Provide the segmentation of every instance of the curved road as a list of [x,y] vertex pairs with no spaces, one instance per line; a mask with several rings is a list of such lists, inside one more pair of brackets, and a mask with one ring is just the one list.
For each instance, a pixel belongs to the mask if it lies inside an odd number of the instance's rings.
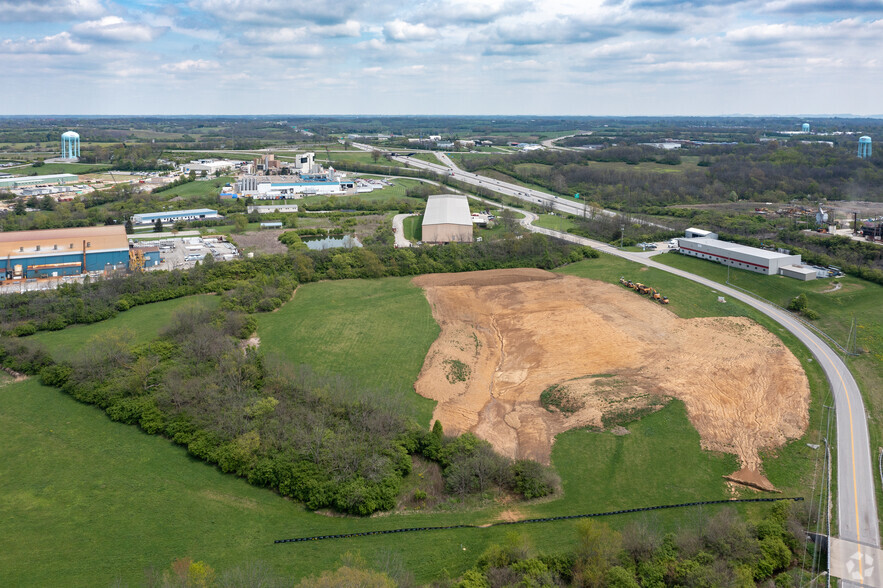
[[407,248],[412,246],[412,243],[404,237],[403,224],[404,219],[410,216],[415,216],[417,215],[412,213],[410,214],[398,214],[393,217],[393,229],[396,248]]
[[[583,245],[588,245],[600,251],[673,274],[699,283],[746,304],[769,316],[793,334],[808,348],[825,372],[835,400],[837,431],[838,528],[840,538],[856,542],[860,554],[862,544],[880,547],[880,540],[874,477],[875,471],[871,458],[867,421],[862,398],[856,382],[846,366],[837,354],[817,336],[786,312],[742,292],[694,274],[655,262],[646,257],[622,251],[607,244],[569,234],[532,226],[538,215],[523,210],[513,209],[526,215],[521,223],[529,230]],[[448,174],[475,185],[484,182],[495,191],[529,200],[533,197],[551,199],[556,210],[573,213],[574,205],[563,203],[553,196],[497,180],[492,180],[443,166],[408,158],[395,158],[403,162],[439,173]]]
[[[772,318],[793,334],[808,348],[825,372],[835,400],[837,424],[838,527],[840,538],[876,547],[880,546],[879,528],[874,480],[875,472],[871,458],[867,421],[862,398],[856,382],[846,366],[837,354],[817,336],[786,312],[742,292],[694,274],[664,265],[641,256],[619,250],[604,243],[572,235],[533,226],[532,222],[538,218],[536,214],[521,210],[517,210],[525,215],[522,224],[529,230],[598,249],[603,252],[689,279],[745,303]],[[583,214],[582,207],[535,190],[469,173],[450,167],[405,157],[395,157],[401,162],[455,178],[474,185],[484,185],[498,192],[514,196],[524,200],[550,203],[554,209],[573,214]]]
[[[824,370],[830,384],[835,401],[837,424],[838,525],[840,538],[879,547],[879,530],[874,478],[875,472],[871,457],[866,416],[861,395],[855,380],[839,356],[818,337],[789,314],[778,308],[735,289],[691,273],[658,263],[639,255],[623,251],[604,243],[530,225],[538,216],[529,212],[522,223],[529,230],[595,248],[600,251],[692,280],[742,302],[769,316],[797,337],[810,351]],[[861,545],[856,548],[861,552]]]

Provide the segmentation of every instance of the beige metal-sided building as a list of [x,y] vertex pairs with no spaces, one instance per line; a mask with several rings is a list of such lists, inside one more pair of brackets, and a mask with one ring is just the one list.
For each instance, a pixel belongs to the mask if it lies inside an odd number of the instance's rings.
[[450,194],[429,195],[422,225],[422,240],[428,243],[473,242],[473,224],[467,197],[464,195]]

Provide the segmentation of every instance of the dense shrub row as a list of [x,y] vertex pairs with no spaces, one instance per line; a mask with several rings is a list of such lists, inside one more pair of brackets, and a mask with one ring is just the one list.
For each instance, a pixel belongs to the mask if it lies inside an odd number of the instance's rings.
[[754,586],[759,582],[771,582],[763,585],[789,586],[809,584],[813,575],[798,566],[813,562],[812,543],[808,544],[809,552],[804,554],[803,530],[807,521],[796,505],[781,501],[772,505],[761,520],[750,524],[728,507],[711,517],[700,515],[699,525],[684,526],[676,533],[662,534],[644,521],[629,523],[621,532],[613,531],[604,523],[590,519],[578,523],[576,547],[573,551],[559,554],[538,554],[522,535],[511,534],[503,545],[491,545],[478,560],[477,564],[452,585],[458,588],[489,588],[499,586],[607,586],[621,588],[685,586]]
[[442,465],[448,491],[457,495],[504,491],[532,499],[555,491],[559,482],[550,470],[534,462],[509,460],[495,453],[490,444],[471,435],[444,437],[440,424],[428,432],[409,419],[389,399],[392,395],[353,390],[351,384],[335,378],[319,378],[305,368],[296,370],[240,343],[255,330],[254,318],[241,312],[224,310],[224,302],[216,312],[191,307],[176,314],[159,339],[134,347],[126,333],[111,334],[89,342],[82,354],[69,362],[54,363],[36,342],[14,338],[0,339],[0,363],[18,371],[39,374],[43,384],[59,387],[78,400],[99,406],[114,420],[139,426],[149,434],[161,434],[188,448],[189,453],[259,486],[268,487],[298,500],[311,509],[329,508],[359,516],[394,508],[403,478],[411,469],[411,454],[421,455]]
[[[78,284],[65,284],[55,290],[3,295],[0,299],[0,329],[4,334],[27,335],[40,330],[57,330],[72,324],[91,323],[106,319],[137,305],[201,293],[236,291],[225,296],[225,308],[249,312],[276,308],[289,297],[295,284],[324,279],[369,278],[519,267],[536,267],[548,269],[598,255],[593,249],[572,245],[537,234],[516,238],[472,244],[454,244],[416,249],[395,249],[391,244],[391,232],[387,231],[371,241],[371,247],[314,251],[295,249],[287,255],[269,255],[220,263],[209,260],[190,270],[160,271],[121,276]],[[282,234],[286,240],[296,241],[301,239],[293,230]]]

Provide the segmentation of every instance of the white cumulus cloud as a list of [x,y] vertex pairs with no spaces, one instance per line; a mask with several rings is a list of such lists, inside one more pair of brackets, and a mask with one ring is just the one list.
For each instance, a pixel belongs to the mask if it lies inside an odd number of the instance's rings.
[[413,24],[399,19],[386,23],[383,30],[385,36],[391,40],[401,42],[430,40],[435,38],[439,35],[436,30],[422,23]]
[[98,20],[83,22],[71,28],[72,32],[80,38],[104,42],[122,43],[129,42],[149,42],[160,36],[166,29],[162,27],[153,27],[137,23],[129,22],[118,16],[107,16]]
[[82,54],[90,50],[90,45],[79,43],[72,39],[70,33],[64,32],[58,34],[37,39],[24,39],[16,40],[6,39],[0,42],[0,53],[5,54],[47,54],[51,55],[72,54]]
[[0,22],[19,22],[26,21],[31,22],[60,21],[87,18],[94,18],[105,12],[100,0],[0,0]]
[[162,66],[162,70],[170,73],[179,74],[183,74],[203,72],[213,71],[219,69],[220,65],[215,61],[198,59],[196,60],[186,60],[174,63],[166,64]]

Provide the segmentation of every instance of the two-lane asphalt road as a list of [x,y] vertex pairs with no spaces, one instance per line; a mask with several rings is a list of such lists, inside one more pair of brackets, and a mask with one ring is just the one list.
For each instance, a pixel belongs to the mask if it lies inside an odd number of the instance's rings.
[[871,457],[867,422],[862,398],[856,382],[839,356],[817,336],[787,312],[735,289],[691,273],[664,265],[642,256],[623,251],[601,242],[526,225],[531,230],[592,247],[598,250],[686,278],[706,286],[721,294],[740,301],[766,314],[793,334],[809,349],[824,371],[829,381],[835,401],[837,421],[838,491],[838,522],[840,538],[880,547],[879,529],[875,489],[875,469]]
[[[856,382],[844,363],[828,345],[788,313],[742,292],[694,274],[673,268],[631,253],[625,252],[600,242],[533,226],[536,214],[519,211],[526,214],[523,224],[530,230],[580,244],[591,246],[601,251],[689,279],[749,305],[770,317],[796,336],[808,348],[825,372],[834,396],[837,420],[837,492],[839,538],[860,543],[857,547],[861,555],[861,543],[879,548],[880,542],[875,486],[875,469],[872,463],[866,416],[862,398]],[[572,214],[584,214],[583,207],[541,192],[506,182],[476,175],[443,165],[405,157],[396,157],[397,161],[444,175],[450,175],[466,183],[481,186],[531,202],[548,203],[556,210]]]

